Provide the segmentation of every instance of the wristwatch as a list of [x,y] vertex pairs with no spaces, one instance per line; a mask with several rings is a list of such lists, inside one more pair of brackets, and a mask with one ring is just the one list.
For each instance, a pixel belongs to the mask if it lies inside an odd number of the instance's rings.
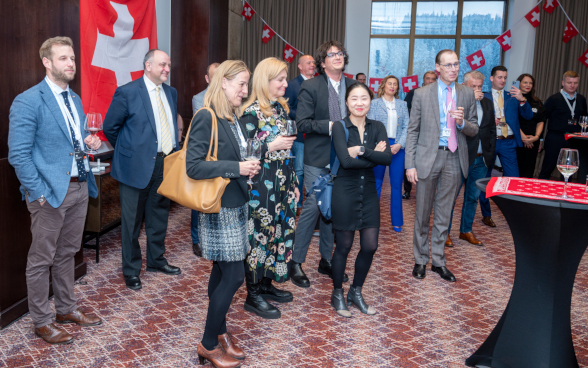
[[47,199],[43,196],[45,195],[43,195],[36,200],[41,204],[43,204],[46,200]]

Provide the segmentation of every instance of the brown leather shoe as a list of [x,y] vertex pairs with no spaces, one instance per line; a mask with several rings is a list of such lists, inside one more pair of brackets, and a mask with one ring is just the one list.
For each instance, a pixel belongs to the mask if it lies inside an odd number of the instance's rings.
[[216,368],[235,368],[241,366],[242,362],[236,359],[225,353],[221,345],[217,345],[213,350],[209,351],[205,349],[201,343],[198,344],[197,351],[200,365],[204,365],[207,360]]
[[491,217],[487,216],[484,216],[482,220],[483,223],[488,226],[492,227],[496,227],[496,226]]
[[228,331],[227,333],[218,336],[218,340],[221,346],[226,353],[232,357],[239,360],[243,360],[246,356],[243,350],[234,343],[232,336]]
[[75,323],[83,327],[86,327],[99,325],[102,323],[101,319],[95,316],[86,315],[78,308],[73,312],[69,314],[64,315],[56,314],[56,322],[61,324],[70,323]]
[[445,244],[446,247],[454,247],[454,245],[449,235],[448,234]]
[[74,341],[74,337],[70,334],[64,330],[56,326],[52,323],[39,328],[34,329],[35,334],[40,337],[45,341],[50,344],[61,345],[69,344]]
[[473,233],[474,232],[462,233],[460,232],[459,238],[465,240],[474,245],[481,246],[483,246],[483,243],[476,238]]

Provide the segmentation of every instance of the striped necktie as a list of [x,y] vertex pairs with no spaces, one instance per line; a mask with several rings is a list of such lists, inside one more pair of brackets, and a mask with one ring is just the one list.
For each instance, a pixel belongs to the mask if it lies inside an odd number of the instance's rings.
[[169,124],[166,113],[160,94],[160,87],[156,87],[157,104],[158,106],[161,132],[162,152],[167,155],[173,150],[173,146]]

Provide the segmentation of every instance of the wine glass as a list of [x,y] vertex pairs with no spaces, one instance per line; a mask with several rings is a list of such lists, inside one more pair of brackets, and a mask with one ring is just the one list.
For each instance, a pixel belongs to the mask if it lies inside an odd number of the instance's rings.
[[566,199],[572,199],[574,198],[566,195],[567,184],[569,177],[577,171],[579,167],[579,157],[577,149],[562,148],[559,154],[557,163],[557,167],[560,172],[564,177],[565,181],[563,194],[556,197]]
[[[297,131],[297,126],[295,121],[293,120],[286,120],[285,131],[285,136],[296,136],[298,132]],[[288,155],[286,158],[295,158],[295,156],[291,155],[291,152],[289,157]]]
[[[261,151],[262,145],[260,141],[258,139],[254,138],[249,138],[247,141],[246,155],[245,160],[248,161],[259,161],[261,158]],[[255,184],[257,182],[253,182],[251,177],[250,176],[247,182],[250,186],[251,185]]]
[[[102,117],[100,113],[88,113],[86,116],[84,128],[93,136],[103,129],[103,124]],[[87,146],[87,154],[96,154],[98,151],[91,149]]]
[[586,129],[588,126],[588,116],[582,116],[580,117],[579,118],[579,123],[582,129],[581,130],[581,135],[584,136],[588,135],[587,131],[586,133]]

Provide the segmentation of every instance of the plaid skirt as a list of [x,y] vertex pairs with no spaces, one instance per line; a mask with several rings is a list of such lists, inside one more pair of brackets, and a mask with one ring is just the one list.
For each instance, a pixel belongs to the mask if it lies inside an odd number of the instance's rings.
[[213,261],[219,261],[228,262],[241,261],[245,259],[250,247],[247,234],[248,212],[248,203],[236,208],[226,208],[222,207],[219,213],[208,214],[199,212],[198,216],[198,234],[203,258]]

